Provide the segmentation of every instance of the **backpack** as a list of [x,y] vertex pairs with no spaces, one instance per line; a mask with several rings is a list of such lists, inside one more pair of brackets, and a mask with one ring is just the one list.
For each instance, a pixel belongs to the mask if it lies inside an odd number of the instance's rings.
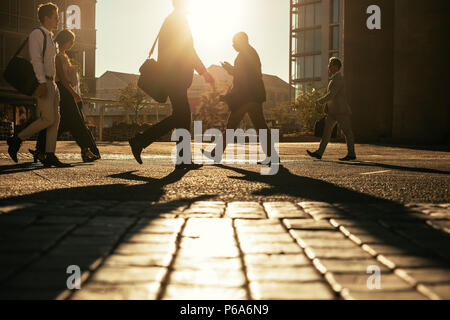
[[[18,56],[29,41],[29,37],[28,36],[8,64],[3,74],[5,80],[14,88],[25,95],[32,96],[36,90],[39,85],[39,83],[34,72],[31,62],[26,59],[22,57]],[[47,38],[45,32],[40,28],[35,28],[40,30],[44,36],[44,40],[42,56],[44,60],[47,44]]]

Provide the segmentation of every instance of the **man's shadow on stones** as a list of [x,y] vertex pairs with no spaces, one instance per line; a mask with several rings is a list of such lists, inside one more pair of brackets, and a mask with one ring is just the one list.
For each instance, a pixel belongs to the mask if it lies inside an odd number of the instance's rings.
[[[68,291],[66,284],[70,275],[67,271],[68,266],[75,265],[80,267],[82,273],[102,265],[104,258],[114,252],[118,245],[131,238],[162,215],[185,208],[192,202],[209,200],[211,196],[206,195],[190,198],[179,198],[169,201],[156,202],[163,196],[165,186],[181,180],[190,170],[175,170],[161,179],[140,176],[131,171],[109,176],[114,178],[146,182],[145,184],[133,185],[114,184],[60,189],[40,192],[30,195],[11,197],[2,201],[3,206],[0,210],[0,259],[2,263],[0,277],[0,299],[55,299],[62,293],[70,295],[77,291]],[[137,239],[137,244],[148,246],[149,253],[155,243]],[[150,262],[146,267],[168,267],[160,262]],[[138,267],[144,266],[129,264],[117,268]],[[156,235],[164,236],[159,230]],[[1,212],[9,205],[9,210]]]

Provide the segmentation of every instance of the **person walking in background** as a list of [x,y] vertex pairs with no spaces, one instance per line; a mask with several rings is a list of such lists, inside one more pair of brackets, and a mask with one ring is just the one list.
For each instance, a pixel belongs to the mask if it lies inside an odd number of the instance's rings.
[[[220,98],[227,103],[231,111],[228,119],[227,128],[235,130],[246,114],[248,113],[255,129],[259,130],[263,129],[267,130],[267,143],[262,145],[267,158],[271,158],[271,132],[267,125],[263,112],[263,104],[266,100],[266,94],[265,87],[262,76],[262,67],[259,55],[256,51],[249,43],[248,35],[243,32],[239,32],[233,38],[233,47],[239,53],[233,66],[227,62],[222,63],[222,67],[233,77],[233,88],[226,94]],[[214,158],[216,150],[209,154],[203,149],[203,153],[210,158]],[[228,142],[225,137],[223,145],[222,155],[226,148]],[[265,164],[268,160],[261,162]]]
[[[186,17],[188,0],[171,0],[175,10],[166,18],[160,31],[158,49],[158,63],[160,63],[163,73],[166,77],[166,87],[172,106],[172,113],[170,116],[129,140],[131,150],[137,162],[142,165],[141,155],[142,151],[152,143],[175,128],[190,130],[191,122],[191,112],[187,94],[187,90],[192,85],[194,70],[204,77],[205,81],[213,86],[215,82],[213,77],[211,76],[198,56],[194,47],[192,35]],[[189,164],[176,165],[178,169],[188,168]]]
[[[81,149],[81,154],[83,162],[91,162],[100,158],[95,142],[91,134],[84,121],[84,117],[82,112],[83,102],[82,102],[78,75],[76,66],[72,65],[66,51],[70,51],[75,42],[75,35],[72,31],[65,29],[58,33],[56,38],[59,48],[59,52],[56,57],[56,83],[59,89],[61,98],[60,105],[60,110],[61,118],[58,135],[65,131],[69,131]],[[29,150],[34,156],[40,160],[42,156],[42,152],[45,148],[45,132],[41,132],[37,142],[36,151]],[[94,155],[93,151],[98,153]]]
[[[52,3],[41,4],[38,8],[38,17],[41,24],[40,29],[36,29],[32,31],[29,37],[29,52],[34,72],[39,84],[34,95],[37,99],[37,119],[28,126],[17,135],[8,138],[8,152],[13,161],[18,162],[17,155],[23,141],[28,139],[42,130],[46,129],[46,138],[45,155],[42,159],[45,166],[65,167],[70,165],[61,163],[55,154],[58,129],[60,119],[59,108],[59,103],[60,97],[58,88],[55,82],[56,69],[55,66],[56,46],[53,40],[53,35],[52,30],[56,30],[58,25],[58,7]],[[46,43],[45,54],[42,54],[45,42]]]
[[319,149],[313,152],[307,150],[308,155],[319,160],[321,159],[330,140],[334,126],[335,126],[338,122],[345,136],[348,151],[347,156],[338,160],[347,161],[356,160],[356,156],[354,142],[354,136],[351,121],[351,109],[346,100],[346,95],[343,75],[341,73],[342,64],[341,60],[333,56],[329,61],[329,73],[330,79],[326,95],[319,99],[317,102],[321,104],[327,104],[327,108],[328,110],[323,133]]

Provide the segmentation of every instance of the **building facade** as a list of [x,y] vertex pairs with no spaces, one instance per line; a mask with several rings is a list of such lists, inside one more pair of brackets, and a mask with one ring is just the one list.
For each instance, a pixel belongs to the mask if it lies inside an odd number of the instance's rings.
[[289,57],[290,71],[290,83],[295,89],[295,96],[293,91],[291,97],[293,99],[300,90],[310,90],[313,88],[320,88],[326,85],[328,81],[328,74],[327,69],[329,57],[343,57],[343,11],[342,0],[290,0],[290,53]]

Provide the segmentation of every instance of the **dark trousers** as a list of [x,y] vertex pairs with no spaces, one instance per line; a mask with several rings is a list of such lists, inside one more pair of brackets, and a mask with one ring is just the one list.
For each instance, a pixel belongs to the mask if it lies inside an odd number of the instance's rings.
[[136,135],[135,140],[138,143],[144,148],[148,147],[153,142],[160,137],[168,133],[173,129],[183,129],[190,130],[191,122],[191,112],[187,94],[187,89],[183,88],[171,88],[169,91],[169,96],[172,106],[172,114],[168,117],[156,124],[152,126],[143,133]]
[[[243,119],[247,112],[253,124],[255,130],[267,129],[267,144],[265,149],[263,145],[263,150],[268,157],[270,157],[272,149],[271,146],[271,132],[267,125],[266,121],[264,116],[262,103],[251,102],[246,104],[238,106],[233,107],[228,119],[227,129],[231,129],[235,130]],[[228,143],[232,143],[229,141],[227,141],[225,136],[223,147],[223,150],[225,150]]]
[[[58,131],[58,135],[68,130],[74,138],[76,142],[81,149],[90,148],[93,153],[99,155],[99,152],[92,134],[85,124],[82,109],[83,105],[82,102],[76,103],[73,97],[67,89],[59,82],[57,84],[60,91],[61,100],[60,101],[60,112],[61,118]],[[44,130],[39,133],[36,149],[40,151],[45,149],[45,141],[46,131]]]

